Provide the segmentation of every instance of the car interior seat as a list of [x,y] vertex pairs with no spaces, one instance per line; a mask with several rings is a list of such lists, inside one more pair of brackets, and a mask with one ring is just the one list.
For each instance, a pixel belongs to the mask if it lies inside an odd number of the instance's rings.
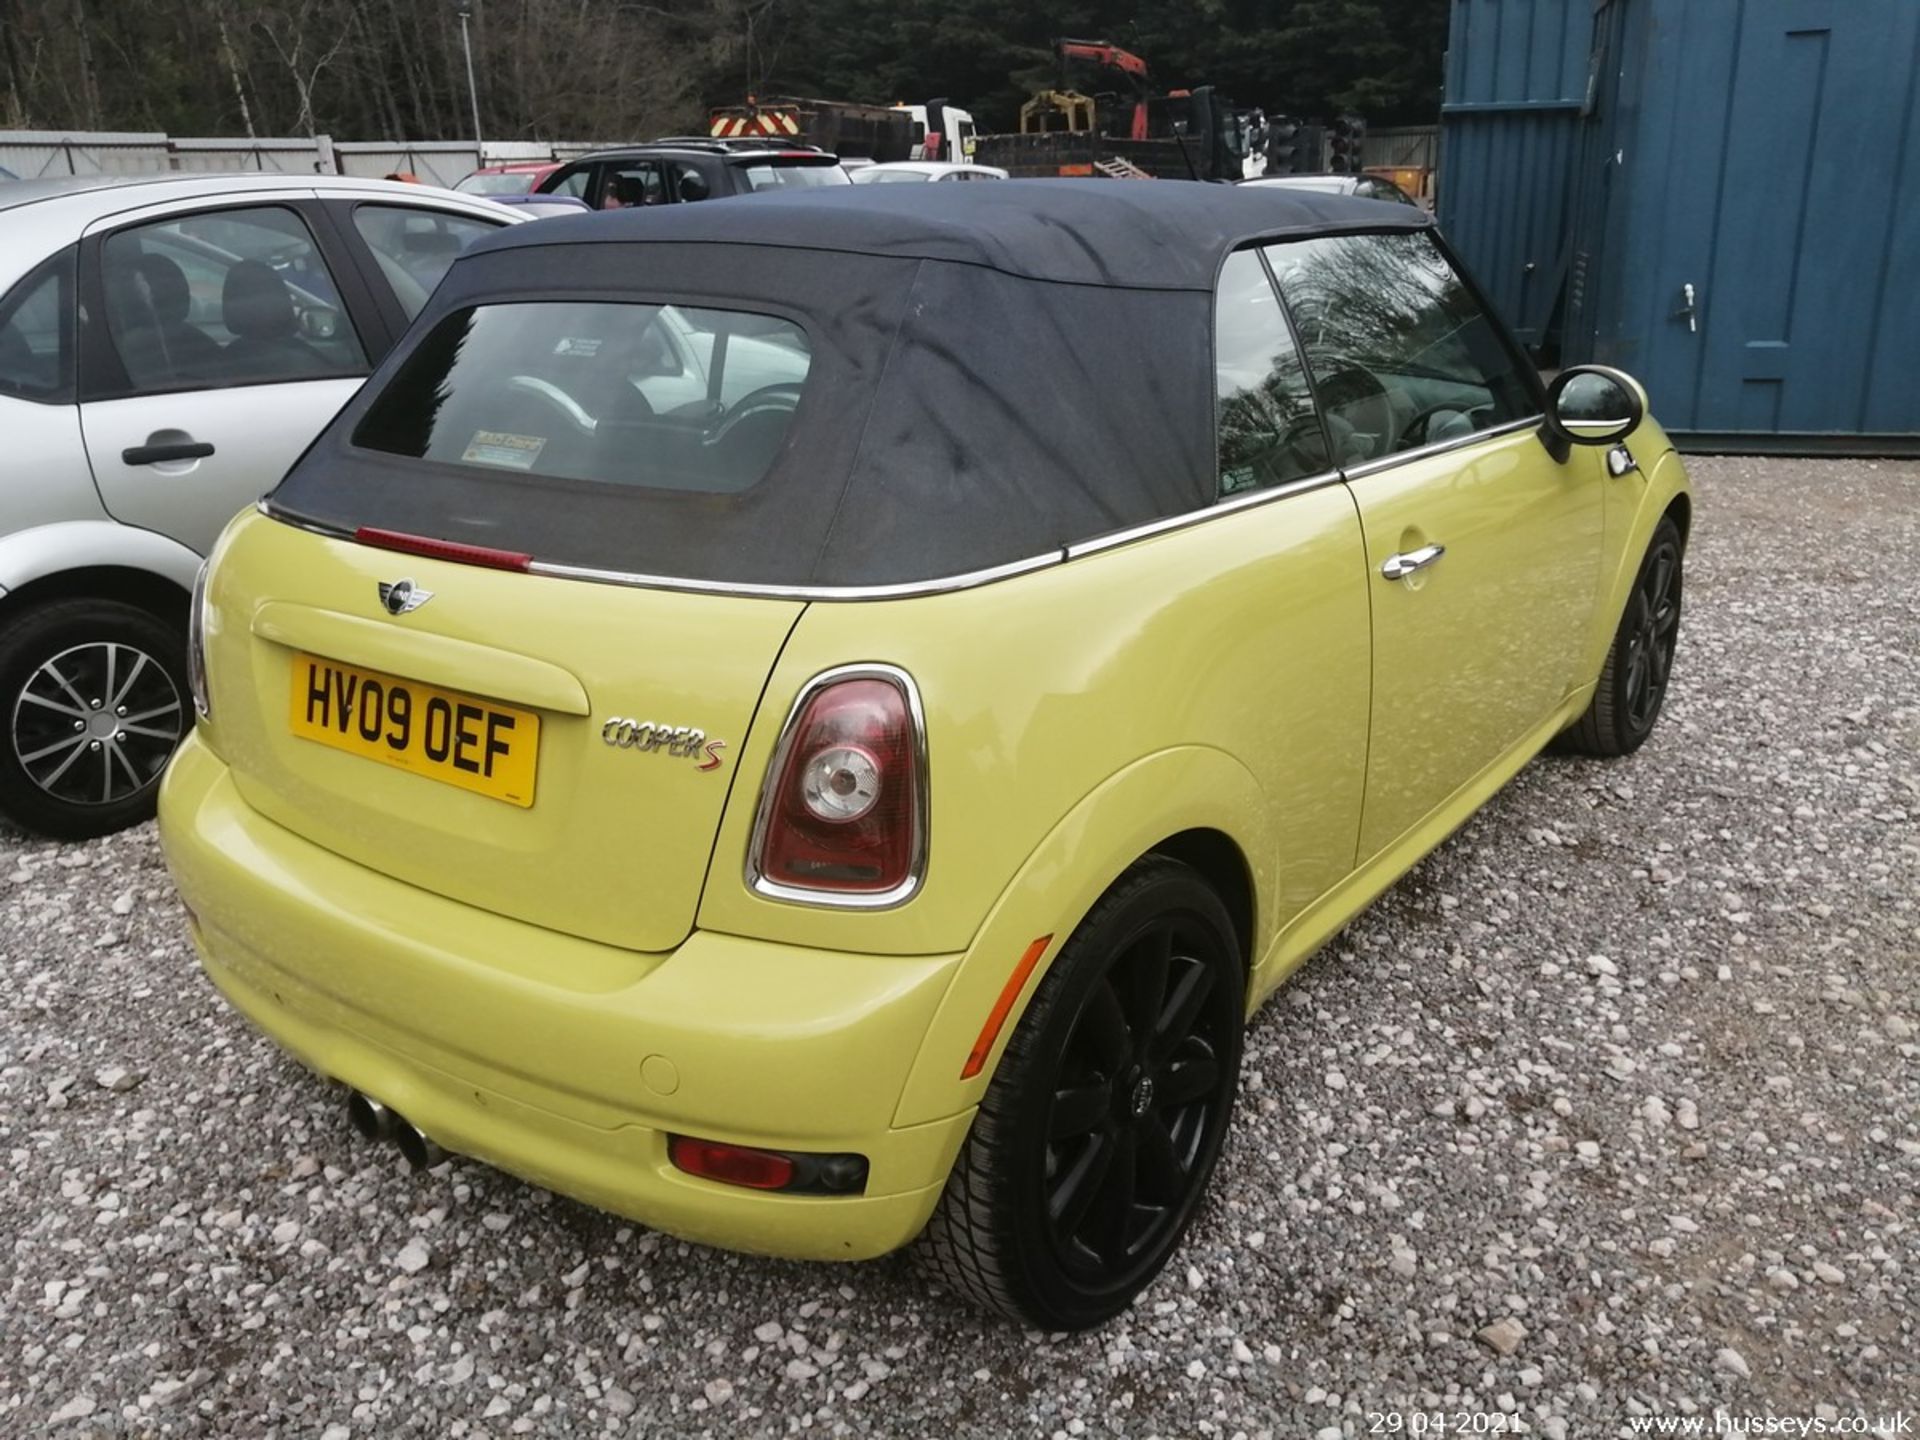
[[146,286],[154,319],[178,379],[210,377],[221,368],[221,346],[190,320],[191,294],[186,274],[176,261],[159,254],[142,254],[134,268]]
[[322,356],[299,336],[293,298],[284,280],[269,266],[257,260],[242,260],[229,269],[223,286],[222,321],[234,337],[224,346],[225,367],[239,379],[293,378],[324,373],[328,367]]

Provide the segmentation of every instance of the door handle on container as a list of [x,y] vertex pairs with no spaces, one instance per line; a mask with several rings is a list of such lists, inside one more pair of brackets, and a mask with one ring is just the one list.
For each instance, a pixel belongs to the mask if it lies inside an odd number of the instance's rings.
[[1678,319],[1683,318],[1687,320],[1690,332],[1697,333],[1697,317],[1696,290],[1693,282],[1685,282],[1681,288],[1681,306],[1672,312],[1672,318]]
[[129,447],[122,451],[123,463],[130,466],[162,462],[203,459],[215,454],[215,446],[209,442],[187,441]]
[[1411,551],[1392,555],[1382,565],[1380,573],[1389,580],[1403,579],[1439,560],[1445,554],[1445,546],[1437,544],[1430,544]]

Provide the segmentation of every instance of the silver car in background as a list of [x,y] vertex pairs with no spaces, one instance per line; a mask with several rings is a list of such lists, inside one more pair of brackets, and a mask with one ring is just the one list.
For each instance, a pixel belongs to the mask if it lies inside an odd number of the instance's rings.
[[58,839],[102,835],[148,816],[161,770],[191,720],[184,642],[191,594],[203,556],[228,519],[272,486],[410,323],[456,255],[478,237],[523,218],[492,202],[414,185],[315,176],[178,175],[13,181],[0,188],[0,706],[0,816]]

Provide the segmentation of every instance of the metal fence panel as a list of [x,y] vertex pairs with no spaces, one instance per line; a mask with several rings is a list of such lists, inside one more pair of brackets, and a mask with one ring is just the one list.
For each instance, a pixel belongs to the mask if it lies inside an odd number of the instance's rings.
[[141,132],[84,132],[0,131],[0,163],[23,179],[164,172],[170,169],[167,136],[163,133]]
[[479,147],[469,142],[338,142],[333,146],[338,173],[364,178],[377,178],[393,173],[411,173],[427,184],[451,187],[481,164]]
[[1396,128],[1368,129],[1362,139],[1362,168],[1403,168],[1436,169],[1439,144],[1439,126],[1421,126]]
[[[296,174],[337,174],[377,178],[392,173],[412,173],[429,184],[452,186],[482,164],[482,148],[471,142],[334,142],[330,137],[257,139],[234,137],[174,138],[159,132],[0,131],[0,164],[23,179],[116,174],[249,171]],[[599,142],[489,141],[484,146],[485,163],[564,161],[603,147]]]
[[304,175],[332,172],[331,143],[324,136],[311,140],[287,139],[246,140],[232,139],[175,139],[170,142],[175,170],[190,172],[227,172],[239,170]]

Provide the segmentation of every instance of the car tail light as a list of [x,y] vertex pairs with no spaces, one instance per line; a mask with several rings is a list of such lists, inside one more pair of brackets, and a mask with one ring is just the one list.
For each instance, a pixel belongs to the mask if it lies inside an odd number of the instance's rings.
[[210,718],[210,705],[206,669],[206,614],[209,562],[203,562],[195,578],[190,601],[187,656],[188,682],[195,711],[202,718]]
[[916,693],[908,676],[890,667],[860,667],[828,672],[812,682],[797,702],[776,749],[757,815],[749,869],[752,886],[762,894],[827,903],[878,905],[903,902],[918,885],[924,865],[927,814],[924,730]]

